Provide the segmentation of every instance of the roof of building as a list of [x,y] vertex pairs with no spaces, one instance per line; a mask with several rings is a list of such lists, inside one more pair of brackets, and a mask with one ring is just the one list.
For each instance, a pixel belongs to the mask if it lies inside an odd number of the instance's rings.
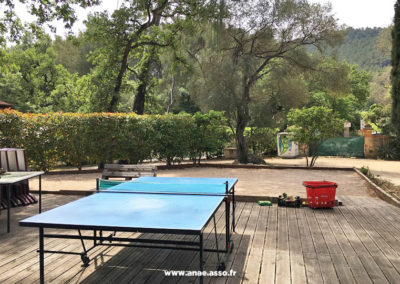
[[3,101],[0,101],[0,107],[12,107],[13,105]]

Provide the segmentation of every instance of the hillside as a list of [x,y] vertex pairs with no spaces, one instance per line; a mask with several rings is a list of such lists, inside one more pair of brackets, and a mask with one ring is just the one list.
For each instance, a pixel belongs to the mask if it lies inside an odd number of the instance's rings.
[[343,43],[331,50],[332,54],[336,54],[340,60],[345,60],[350,63],[360,65],[361,68],[368,70],[376,70],[390,65],[390,55],[386,54],[378,48],[377,44],[379,35],[383,28],[367,28],[359,29],[349,28]]

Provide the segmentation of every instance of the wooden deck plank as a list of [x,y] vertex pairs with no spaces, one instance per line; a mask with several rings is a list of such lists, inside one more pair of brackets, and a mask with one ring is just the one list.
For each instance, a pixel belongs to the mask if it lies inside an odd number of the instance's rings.
[[[400,279],[400,275],[392,264],[382,252],[380,248],[378,247],[370,236],[368,231],[366,231],[364,227],[362,227],[358,220],[359,218],[358,213],[353,211],[357,209],[355,208],[341,208],[342,213],[354,230],[363,244],[382,271],[391,284]],[[384,242],[380,237],[378,241],[382,241],[382,247]]]
[[278,206],[274,205],[270,207],[269,211],[266,235],[264,243],[264,248],[259,279],[259,283],[275,283],[276,260],[277,246],[278,224]]
[[[217,270],[218,262],[216,253],[208,252],[204,252],[203,255],[205,263],[204,264],[204,269],[207,271],[213,271]],[[226,267],[230,266],[231,256],[232,258],[233,249],[227,254],[221,254],[220,256],[222,261],[225,262]],[[223,226],[222,231],[224,233],[218,234],[218,241],[221,247],[225,249],[226,245],[225,244],[226,239],[225,238],[225,226]],[[237,210],[236,223],[243,222],[243,215],[242,215],[244,208],[245,203],[243,206],[238,206],[239,210]],[[215,242],[215,236],[210,236],[209,241],[210,242],[207,246],[216,249]],[[204,277],[204,282],[209,283],[213,281],[215,277]],[[236,233],[231,231],[231,241],[235,242],[234,236]],[[195,283],[199,283],[200,281],[199,277],[195,277],[194,280]],[[198,258],[192,259],[192,262],[198,263]],[[168,283],[174,283],[172,280]],[[225,225],[225,221],[221,224]],[[246,215],[245,218],[249,218]],[[238,244],[234,243],[234,248],[236,244]],[[220,277],[222,279],[226,277]],[[180,280],[185,280],[181,278]],[[232,202],[231,205],[232,207]]]
[[322,232],[318,224],[317,220],[315,216],[317,210],[305,210],[306,216],[307,221],[310,228],[311,236],[313,240],[316,251],[318,262],[320,267],[321,273],[324,283],[340,283],[336,273],[335,268],[329,253],[328,247],[326,243]]
[[[11,220],[16,226],[12,232],[8,234],[6,239],[11,237],[11,243],[15,245],[15,249],[7,251],[7,255],[1,258],[0,271],[1,276],[0,277],[1,281],[17,282],[27,276],[30,272],[36,261],[38,242],[37,237],[39,232],[35,229],[18,227],[18,223],[20,217],[16,217]],[[66,246],[65,242],[58,240],[52,240],[47,243],[47,247],[51,249],[61,249]],[[44,206],[45,211],[58,205],[57,201],[49,203],[47,201]],[[26,237],[23,243],[18,239],[15,244],[13,236],[20,236],[18,235]],[[30,216],[36,214],[36,210],[29,209],[23,211]],[[27,236],[34,239],[34,243],[26,240]],[[23,208],[13,208],[20,212]],[[69,197],[67,201],[72,200]],[[28,217],[27,215],[22,218]],[[14,215],[19,216],[19,214]]]
[[253,203],[249,217],[242,234],[240,241],[235,243],[235,246],[231,256],[232,263],[229,270],[231,269],[237,273],[235,277],[222,278],[218,278],[216,282],[218,283],[218,280],[224,280],[228,283],[239,283],[243,277],[244,269],[246,263],[246,259],[249,252],[250,252],[251,246],[253,242],[257,221],[259,217],[261,207],[257,203]]
[[298,219],[299,225],[299,230],[304,262],[305,266],[307,281],[309,283],[323,283],[323,279],[321,273],[321,271],[317,257],[309,226],[306,217],[305,212],[308,208],[301,209],[296,211],[296,215]]
[[[45,273],[45,278],[52,282],[63,283],[69,282],[70,283],[78,283],[86,281],[92,274],[97,276],[92,272],[97,271],[101,272],[98,268],[106,263],[116,255],[124,248],[120,247],[112,247],[98,246],[88,253],[88,256],[91,260],[89,267],[83,267],[80,257],[75,255],[67,259],[68,256],[61,256],[61,258],[64,258],[64,265],[58,267],[56,266],[54,270]],[[119,234],[120,237],[131,237],[135,234],[124,232]],[[82,251],[79,241],[78,241],[75,251]]]
[[368,223],[372,224],[379,234],[390,246],[399,256],[400,254],[400,233],[397,233],[393,228],[392,224],[385,219],[381,215],[377,214],[375,210],[367,210],[369,209],[361,206],[358,210],[364,217]]
[[288,227],[287,220],[286,207],[278,207],[278,230],[277,243],[276,266],[276,274],[275,283],[291,283],[290,272],[290,263],[289,246]]
[[[248,220],[253,204],[249,203],[243,203],[243,207],[238,207],[241,208],[239,216],[236,216],[236,232],[231,237],[234,243],[234,248],[230,254],[228,254],[228,258],[226,264],[226,270],[229,270],[231,265],[231,259],[232,259],[239,241],[238,237],[242,237],[241,233],[245,229],[243,229]],[[199,261],[198,256],[195,256],[189,261],[186,267],[186,271],[192,271],[198,269]],[[199,281],[196,277],[181,277],[173,283],[189,283],[187,282],[194,283]],[[205,278],[205,283],[209,282],[215,279],[209,279]],[[226,279],[218,279],[222,282],[226,282]]]
[[[246,236],[244,234],[246,230],[248,222],[249,222],[251,213],[253,212],[253,207],[255,207],[255,203],[246,203],[241,216],[236,225],[236,232],[232,235],[232,239],[234,244],[232,251],[229,255],[228,260],[229,260],[226,266],[226,271],[234,270],[233,264],[237,258],[238,252],[241,246],[247,247],[250,239]],[[228,280],[224,278],[218,278],[216,279],[212,279],[212,283],[224,283]],[[181,277],[179,283],[186,283]]]
[[301,208],[288,208],[287,212],[289,235],[289,243],[290,259],[291,275],[292,283],[306,283],[306,274],[304,261],[303,254],[300,237],[299,229],[299,225],[298,221],[296,217],[296,211],[304,209]]
[[351,245],[358,256],[373,282],[382,283],[389,283],[383,273],[380,267],[376,263],[374,259],[371,256],[368,251],[364,246],[362,242],[358,237],[352,226],[348,223],[346,219],[342,214],[341,210],[337,207],[339,209],[334,211],[336,220],[340,225]]
[[[160,265],[157,269],[168,270],[185,270],[186,266],[192,261],[196,261],[194,259],[199,257],[197,253],[192,252],[188,251],[181,251],[173,250],[169,255]],[[219,249],[223,249],[225,247],[223,239],[225,239],[225,235],[221,232],[225,232],[225,212],[221,207],[216,218],[217,234],[218,232]],[[145,283],[162,283],[160,282],[169,283],[175,283],[178,279],[178,277],[167,277],[162,273],[152,273],[146,278]],[[211,221],[206,229],[206,233],[204,239],[207,248],[215,248],[215,238],[213,221]],[[216,261],[212,261],[211,258],[215,253],[206,253],[203,255],[205,263],[209,266],[205,266],[206,271],[211,266],[214,271],[216,268]],[[237,212],[240,216],[241,207],[239,207]],[[223,258],[224,254],[219,255]],[[212,262],[215,265],[211,265]]]
[[[344,197],[345,206],[327,210],[311,210],[307,208],[278,208],[275,204],[271,207],[261,207],[254,203],[238,203],[237,212],[237,232],[232,235],[235,245],[227,263],[227,271],[233,269],[237,271],[237,277],[207,277],[205,283],[327,283],[333,282],[348,283],[396,283],[400,277],[400,216],[400,210],[376,198],[364,197]],[[45,254],[45,272],[46,282],[61,283],[115,283],[119,282],[142,283],[189,283],[199,283],[198,278],[183,277],[179,279],[167,277],[160,273],[163,269],[198,270],[198,254],[189,251],[108,247],[99,246],[89,253],[92,260],[88,268],[82,268],[79,256],[73,255]],[[38,229],[18,227],[18,220],[37,214],[37,206],[12,208],[12,234],[0,233],[0,283],[39,283],[38,263],[39,259],[36,250],[38,246]],[[77,240],[49,239],[46,243],[45,249],[81,250],[81,243]],[[79,197],[44,195],[44,210],[64,204]],[[205,270],[213,270],[217,262],[215,253],[205,253]],[[205,231],[208,246],[214,246],[214,234],[209,225]],[[217,223],[218,231],[224,231],[224,215],[218,212]],[[132,236],[134,233],[119,233],[118,236]],[[0,214],[1,225],[5,220],[6,214]],[[219,241],[224,239],[224,234],[218,234]],[[161,235],[161,238],[170,239],[171,235]],[[146,238],[154,237],[146,233]]]
[[[387,239],[393,242],[394,247],[398,248],[400,245],[400,225],[398,224],[400,221],[396,219],[400,213],[399,208],[393,206],[388,204],[382,204],[378,201],[373,198],[364,198],[360,201],[358,198],[350,202],[357,202],[358,208],[364,210],[366,215],[368,216],[368,220],[372,219],[375,220],[374,225],[378,225],[380,227],[379,232],[385,235]],[[376,208],[378,203],[379,209]],[[399,253],[400,250],[396,249]]]
[[252,246],[251,246],[249,254],[247,258],[247,261],[243,275],[242,282],[245,283],[258,283],[259,279],[259,275],[261,268],[261,262],[263,253],[265,238],[267,227],[268,213],[270,212],[269,207],[265,206],[260,208],[260,213],[259,218],[257,222],[256,229]]
[[325,217],[324,212],[331,209],[315,211],[315,216],[324,238],[329,251],[330,256],[336,272],[338,278],[341,283],[351,283],[355,282],[355,280],[347,262],[339,245]]
[[[400,254],[400,241],[395,237],[399,234],[391,230],[392,227],[390,221],[389,223],[383,218],[377,218],[376,211],[371,212],[367,211],[365,206],[358,206],[354,208],[355,212],[354,216],[357,218],[361,226],[367,231],[371,238],[392,263],[398,261]],[[399,272],[398,264],[394,266]]]
[[358,281],[356,282],[367,284],[372,282],[370,278],[361,261],[351,245],[345,234],[340,226],[337,222],[333,215],[334,215],[333,210],[328,210],[323,212],[324,213],[332,232],[336,239],[351,270],[353,277]]

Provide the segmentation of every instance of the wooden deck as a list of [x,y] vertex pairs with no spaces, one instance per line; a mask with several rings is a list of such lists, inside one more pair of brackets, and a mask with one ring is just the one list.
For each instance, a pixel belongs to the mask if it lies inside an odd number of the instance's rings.
[[[227,271],[236,270],[236,276],[232,277],[206,278],[206,283],[393,283],[400,283],[400,210],[376,198],[364,197],[342,197],[345,206],[335,208],[331,210],[313,210],[306,208],[299,209],[271,207],[261,207],[255,203],[237,203],[237,229],[233,237],[235,246],[227,262]],[[88,268],[81,267],[80,257],[75,255],[45,254],[45,282],[62,283],[197,283],[198,279],[191,277],[165,277],[163,270],[198,270],[198,253],[187,251],[110,247],[97,247],[88,255],[92,260]],[[37,205],[21,208],[12,208],[12,234],[6,234],[6,212],[2,211],[0,217],[0,283],[38,283],[38,233],[36,229],[18,227],[17,220],[33,215],[37,213]],[[45,244],[45,249],[81,251],[80,242],[67,240],[48,240]],[[44,196],[44,210],[72,201],[78,197],[48,195]],[[214,270],[217,262],[215,254],[205,253],[205,270]],[[224,220],[221,209],[217,217],[217,228],[224,233]],[[212,247],[214,238],[212,233],[206,236],[206,244]],[[119,233],[124,236],[135,235],[128,233]],[[172,238],[163,234],[162,238]],[[220,239],[225,238],[221,232]],[[153,234],[145,237],[155,237]]]

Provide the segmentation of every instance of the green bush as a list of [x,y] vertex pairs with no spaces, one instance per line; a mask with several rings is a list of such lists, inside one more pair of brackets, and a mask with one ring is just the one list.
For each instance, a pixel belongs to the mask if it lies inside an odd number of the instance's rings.
[[174,115],[171,114],[167,115],[158,115],[151,118],[154,133],[153,142],[154,147],[153,151],[160,160],[166,160],[167,165],[171,165],[175,159],[180,161],[188,154],[189,148],[188,139],[194,126],[193,120],[191,116],[187,114],[182,114]]
[[400,160],[400,145],[398,141],[395,137],[390,137],[389,142],[388,144],[383,146],[379,148],[378,153],[378,158],[385,160]]
[[81,168],[84,164],[112,162],[114,160],[123,160],[133,164],[155,157],[166,161],[169,166],[174,160],[181,160],[187,156],[195,161],[205,154],[214,155],[222,150],[226,141],[224,125],[225,121],[221,113],[212,111],[206,114],[197,113],[193,116],[188,114],[140,116],[135,114],[111,113],[92,113],[88,114],[66,113],[32,114],[25,114],[10,110],[0,111],[0,147],[20,147],[25,149],[31,168],[47,171],[55,167],[59,161]]
[[229,140],[226,130],[224,126],[226,124],[226,120],[222,113],[214,111],[209,111],[211,112],[203,114],[198,112],[193,115],[194,122],[194,126],[191,132],[189,140],[189,156],[192,161],[195,164],[200,162],[201,157],[205,154],[209,157],[216,155],[222,155],[224,146]]
[[245,138],[250,150],[256,155],[276,155],[277,151],[277,134],[280,129],[276,128],[254,127],[250,127],[245,129]]
[[359,168],[360,172],[366,176],[370,178],[375,176],[371,173],[371,172],[368,166],[361,166],[363,167]]

